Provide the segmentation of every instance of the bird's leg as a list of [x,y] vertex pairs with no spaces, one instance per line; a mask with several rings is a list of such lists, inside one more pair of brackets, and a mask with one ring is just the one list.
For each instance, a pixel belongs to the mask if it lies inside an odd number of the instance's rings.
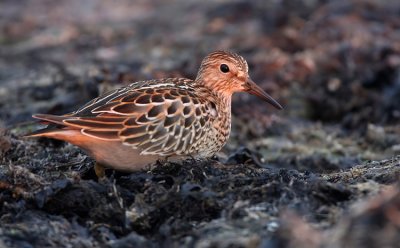
[[96,162],[94,166],[95,173],[98,178],[99,179],[103,179],[105,176],[105,170],[104,166]]

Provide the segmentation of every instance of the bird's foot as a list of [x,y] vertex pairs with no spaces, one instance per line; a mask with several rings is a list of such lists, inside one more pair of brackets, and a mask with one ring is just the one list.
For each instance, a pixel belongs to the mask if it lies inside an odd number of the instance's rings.
[[99,181],[106,179],[105,173],[105,169],[104,166],[98,163],[95,163],[94,168],[95,173]]

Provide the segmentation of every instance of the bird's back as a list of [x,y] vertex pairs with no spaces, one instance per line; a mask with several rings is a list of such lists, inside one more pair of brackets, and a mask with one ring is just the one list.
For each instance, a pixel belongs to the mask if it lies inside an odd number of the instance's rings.
[[[97,141],[119,142],[123,145],[139,151],[141,155],[154,155],[163,157],[172,156],[211,156],[225,144],[229,131],[225,129],[230,126],[230,108],[228,117],[224,115],[218,108],[219,103],[211,91],[195,84],[191,79],[172,79],[154,80],[138,82],[103,95],[91,101],[74,112],[63,116],[41,115],[35,115],[34,117],[53,124],[34,136],[44,136],[62,139],[74,144],[74,137],[60,138],[60,132],[71,133],[70,130],[78,130],[88,142],[92,143]],[[78,144],[86,150],[90,150],[92,145]]]

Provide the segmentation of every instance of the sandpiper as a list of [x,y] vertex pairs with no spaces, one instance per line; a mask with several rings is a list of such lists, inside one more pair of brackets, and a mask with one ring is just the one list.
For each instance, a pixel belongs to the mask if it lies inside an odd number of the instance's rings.
[[170,78],[136,82],[124,87],[102,95],[94,99],[74,112],[60,116],[45,114],[37,114],[33,116],[49,126],[28,135],[32,137],[47,137],[66,141],[80,147],[96,160],[95,171],[98,177],[104,177],[104,166],[118,170],[127,171],[137,171],[159,160],[171,159],[176,160],[184,159],[189,157],[198,158],[210,157],[220,150],[226,143],[230,133],[231,125],[231,98],[233,93],[243,91],[257,96],[279,109],[283,107],[249,78],[247,62],[240,56],[234,53],[223,51],[216,51],[205,57],[202,62],[195,80],[183,78]]

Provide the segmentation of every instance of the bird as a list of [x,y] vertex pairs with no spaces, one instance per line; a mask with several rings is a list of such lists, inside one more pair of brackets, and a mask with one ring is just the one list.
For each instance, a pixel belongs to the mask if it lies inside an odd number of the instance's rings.
[[195,79],[179,78],[168,78],[134,82],[126,86],[101,95],[71,113],[63,115],[37,114],[32,116],[48,126],[25,136],[32,137],[44,137],[56,139],[68,142],[81,148],[96,161],[94,168],[96,175],[100,178],[105,176],[105,167],[120,171],[132,172],[144,169],[150,164],[167,160],[177,161],[189,158],[206,158],[214,156],[227,142],[231,129],[231,109],[232,95],[237,92],[247,92],[256,96],[280,110],[284,108],[251,79],[249,75],[247,62],[243,57],[235,53],[227,51],[216,51],[207,55],[202,61]]

